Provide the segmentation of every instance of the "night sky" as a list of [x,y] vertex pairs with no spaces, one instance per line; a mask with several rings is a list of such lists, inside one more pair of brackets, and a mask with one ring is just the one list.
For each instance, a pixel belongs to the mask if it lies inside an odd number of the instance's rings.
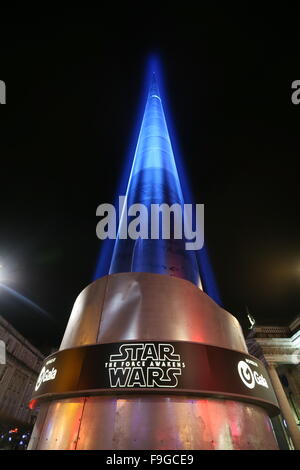
[[31,299],[50,314],[53,321],[0,288],[0,313],[31,341],[44,351],[59,345],[76,296],[93,279],[101,242],[96,237],[96,207],[103,202],[114,203],[120,179],[128,165],[141,116],[141,98],[144,88],[144,72],[148,54],[156,52],[162,65],[170,115],[180,154],[184,160],[195,202],[205,204],[205,239],[224,308],[236,315],[247,332],[246,305],[259,324],[288,324],[300,311],[299,123],[300,107],[291,103],[291,83],[300,78],[299,43],[299,16],[294,12],[271,11],[266,14],[248,11],[235,15],[218,10],[173,19],[151,14],[149,19],[121,23],[106,17],[101,10],[67,9],[56,15],[50,13],[29,19],[8,11],[0,19],[0,77],[7,85],[7,105],[0,107],[1,198],[0,203],[0,262],[8,274],[5,284]]

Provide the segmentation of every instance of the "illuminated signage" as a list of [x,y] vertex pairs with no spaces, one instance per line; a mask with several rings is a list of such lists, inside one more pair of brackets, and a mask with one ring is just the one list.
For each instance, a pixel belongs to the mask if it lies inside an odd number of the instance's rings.
[[252,369],[249,364],[251,364],[257,368],[258,364],[248,359],[245,359],[245,361],[240,361],[238,364],[238,370],[240,377],[242,381],[249,389],[253,389],[256,385],[262,386],[266,388],[269,388],[269,386],[266,379],[263,375],[258,373],[257,370],[253,370],[253,366]]
[[63,397],[121,393],[159,393],[206,396],[244,401],[257,404],[266,408],[271,416],[279,413],[277,401],[267,372],[263,364],[255,358],[243,353],[200,343],[184,342],[152,342],[126,342],[89,345],[60,351],[46,359],[36,384],[32,400]]
[[54,380],[56,376],[57,370],[53,368],[52,369],[51,371],[43,367],[42,371],[41,371],[35,387],[35,391],[36,391],[40,388],[41,384],[50,380]]
[[155,387],[162,388],[174,388],[178,386],[178,378],[182,373],[182,369],[185,368],[185,363],[181,361],[180,355],[174,353],[174,346],[168,343],[131,343],[123,344],[119,347],[119,354],[114,354],[110,356],[109,363],[105,363],[105,367],[108,369],[111,388],[120,387],[134,387],[151,388]]
[[51,370],[50,370],[49,366],[55,362],[57,358],[52,358],[48,360],[47,360],[40,373],[35,386],[35,391],[37,392],[42,384],[42,383],[54,380],[56,378],[57,370],[53,366]]

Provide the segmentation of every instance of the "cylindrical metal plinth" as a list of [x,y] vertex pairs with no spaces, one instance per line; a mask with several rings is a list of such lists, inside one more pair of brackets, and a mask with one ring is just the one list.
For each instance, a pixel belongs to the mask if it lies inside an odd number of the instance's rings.
[[[278,449],[270,419],[265,409],[253,404],[230,400],[197,396],[140,394],[135,391],[125,395],[119,395],[115,392],[110,395],[61,398],[51,401],[43,401],[30,443],[29,449],[216,449]],[[221,308],[204,293],[190,282],[158,274],[138,273],[125,273],[107,276],[92,283],[77,298],[62,342],[60,350],[92,344],[128,341],[187,341],[212,345],[247,353],[244,337],[237,319]]]

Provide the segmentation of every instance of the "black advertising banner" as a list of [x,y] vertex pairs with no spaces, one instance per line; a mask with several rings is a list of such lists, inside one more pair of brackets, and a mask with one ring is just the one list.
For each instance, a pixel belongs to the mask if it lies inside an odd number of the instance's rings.
[[52,355],[45,360],[36,384],[32,399],[64,397],[76,395],[80,396],[104,393],[167,393],[203,395],[218,398],[225,398],[251,402],[266,408],[271,416],[279,413],[277,401],[267,372],[263,364],[256,358],[243,353],[204,344],[188,342],[153,342],[128,342],[90,345],[60,351]]

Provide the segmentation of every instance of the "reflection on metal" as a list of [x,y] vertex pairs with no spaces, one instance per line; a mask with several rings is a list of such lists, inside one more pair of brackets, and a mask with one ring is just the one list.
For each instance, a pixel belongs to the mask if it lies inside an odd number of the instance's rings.
[[[43,430],[39,439],[34,435],[30,444],[30,450],[62,449],[91,450],[95,449],[136,450],[140,449],[209,450],[248,450],[261,449],[276,450],[277,446],[269,419],[261,408],[243,403],[225,400],[183,397],[169,397],[161,395],[144,397],[132,396],[124,398],[108,397],[87,397],[84,404],[81,399],[63,400],[58,404],[46,404],[47,415],[42,424]],[[40,425],[38,420],[36,428]]]
[[193,341],[236,350],[243,352],[248,352],[240,325],[235,317],[220,307],[208,296],[190,282],[167,276],[157,274],[139,273],[123,273],[107,276],[96,281],[83,290],[75,302],[62,342],[60,349],[70,348],[86,344],[118,342],[124,340],[152,340]]
[[42,405],[30,442],[29,450],[37,449],[48,450],[58,450],[62,449],[67,450],[75,450],[76,447],[85,400],[84,398],[75,399],[67,399],[59,401],[55,401]]
[[105,295],[108,277],[105,277],[98,280],[91,284],[83,290],[76,300],[62,341],[60,349],[64,349],[77,345],[79,346],[87,344],[92,344],[97,342],[97,338]]
[[[270,419],[265,410],[255,405],[234,401],[199,397],[167,396],[163,394],[158,396],[131,394],[128,396],[105,396],[62,399],[43,403],[30,444],[30,449],[207,449],[278,449]],[[81,293],[75,303],[60,349],[89,344],[128,340],[174,340],[191,341],[225,347],[243,352],[247,352],[239,322],[230,314],[222,309],[191,282],[158,274],[138,273],[125,273],[107,276],[94,282]]]

